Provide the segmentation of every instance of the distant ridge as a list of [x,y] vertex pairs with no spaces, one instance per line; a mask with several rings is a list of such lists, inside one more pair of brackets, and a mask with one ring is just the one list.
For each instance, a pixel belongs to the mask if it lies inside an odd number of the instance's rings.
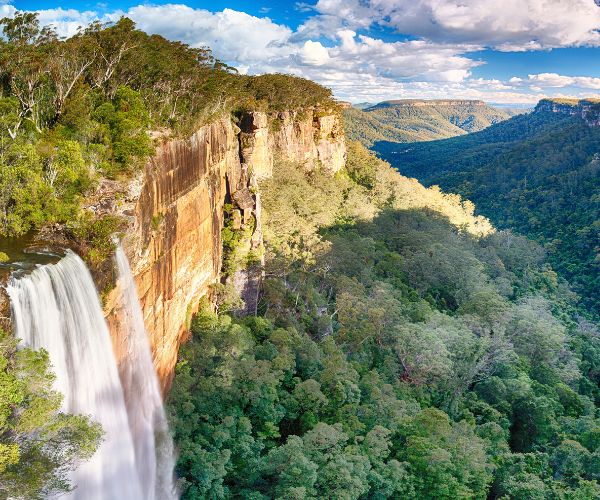
[[396,143],[419,142],[453,137],[481,130],[491,125],[507,119],[514,113],[507,110],[494,108],[479,100],[455,99],[437,99],[433,100],[415,99],[397,99],[384,101],[361,110],[355,107],[344,110],[346,133],[350,139],[358,140],[368,147],[372,147],[379,142],[391,142]]
[[400,99],[396,100],[392,100],[384,101],[365,109],[368,110],[393,107],[426,107],[449,106],[486,106],[485,102],[480,100],[466,100],[444,99],[434,99],[430,100],[414,99]]

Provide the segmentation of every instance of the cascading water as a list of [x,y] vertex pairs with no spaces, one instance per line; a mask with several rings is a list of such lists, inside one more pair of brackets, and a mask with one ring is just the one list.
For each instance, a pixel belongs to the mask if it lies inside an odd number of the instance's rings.
[[103,427],[104,440],[92,458],[78,467],[71,479],[76,488],[68,497],[74,499],[99,500],[125,499],[130,500],[145,499],[137,471],[135,455],[122,388],[107,326],[93,280],[84,262],[73,252],[68,251],[65,257],[57,264],[40,267],[27,276],[11,279],[7,288],[10,297],[15,335],[27,345],[35,349],[43,348],[48,351],[56,377],[55,387],[64,395],[63,410],[72,413],[89,415]]
[[145,500],[169,500],[177,497],[173,479],[173,473],[175,464],[172,440],[169,431],[158,381],[152,358],[147,332],[144,323],[136,287],[127,257],[119,244],[115,257],[118,273],[118,287],[121,293],[121,320],[128,336],[128,361],[121,370],[121,378],[125,394],[125,400],[129,417],[129,423],[133,438],[138,475],[141,481]]

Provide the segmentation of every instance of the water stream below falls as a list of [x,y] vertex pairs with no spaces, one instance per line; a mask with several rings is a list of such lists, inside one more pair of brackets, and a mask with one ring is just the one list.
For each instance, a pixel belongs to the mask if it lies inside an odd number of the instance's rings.
[[121,322],[126,327],[129,359],[119,375],[108,328],[93,280],[84,262],[70,250],[58,263],[40,266],[28,275],[11,278],[7,287],[11,303],[14,334],[26,345],[36,349],[44,348],[48,351],[56,379],[54,387],[64,395],[63,410],[70,413],[89,415],[102,426],[104,434],[102,443],[92,458],[78,467],[71,477],[75,489],[63,498],[82,500],[169,500],[177,497],[173,482],[173,446],[168,429],[157,379],[135,286],[125,255],[119,247],[116,258],[119,275],[118,286],[121,293]]

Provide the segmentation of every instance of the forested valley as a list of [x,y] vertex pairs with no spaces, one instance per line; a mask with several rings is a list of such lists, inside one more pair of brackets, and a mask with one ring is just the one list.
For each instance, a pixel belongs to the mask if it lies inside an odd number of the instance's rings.
[[[182,499],[460,499],[600,499],[600,332],[566,278],[573,277],[577,293],[583,287],[578,267],[565,274],[555,253],[509,228],[514,221],[482,217],[487,204],[475,205],[467,198],[479,199],[475,190],[428,188],[398,172],[359,143],[348,140],[345,167],[335,173],[275,158],[272,175],[247,191],[262,200],[263,254],[233,259],[244,236],[225,207],[223,277],[264,258],[264,276],[256,314],[240,316],[240,300],[226,279],[214,284],[197,314],[190,313],[188,337],[181,347],[165,403],[178,456],[175,470]],[[141,172],[159,140],[188,137],[200,126],[223,117],[237,126],[243,111],[277,112],[330,109],[341,116],[330,90],[308,80],[285,75],[245,76],[213,57],[209,49],[198,49],[138,30],[128,18],[108,25],[94,23],[67,40],[41,25],[34,13],[3,19],[0,64],[0,236],[6,238],[33,233],[60,233],[85,259],[92,271],[102,267],[115,253],[114,236],[124,231],[123,219],[84,208],[101,180],[129,179]],[[17,349],[17,341],[7,330],[0,338],[0,498],[42,498],[71,491],[70,473],[94,454],[104,435],[92,415],[71,415],[61,410],[62,395],[53,389],[53,366],[45,350]],[[427,144],[434,163],[447,158],[441,145],[478,140],[476,135]],[[488,153],[518,164],[521,157],[500,140]],[[498,134],[519,123],[526,134],[529,117],[518,117],[479,133]],[[567,120],[558,127],[586,140],[595,133]],[[550,128],[546,148],[558,139],[557,129]],[[576,175],[571,189],[589,189]],[[588,244],[585,230],[578,241]]]
[[461,194],[476,204],[478,212],[488,217],[500,228],[510,228],[539,242],[548,252],[549,261],[557,272],[570,281],[587,312],[597,318],[600,310],[600,260],[598,252],[600,247],[599,151],[600,128],[568,113],[554,113],[541,108],[531,113],[518,116],[479,132],[458,138],[406,145],[401,148],[389,142],[381,142],[373,147],[405,175],[414,176],[427,185],[438,184],[442,189]]
[[576,313],[576,297],[546,262],[543,248],[509,231],[494,231],[484,220],[474,217],[472,205],[400,176],[356,142],[350,146],[346,171],[333,179],[316,171],[306,176],[295,165],[279,164],[272,180],[262,186],[266,216],[267,275],[259,316],[242,319],[227,312],[230,305],[220,303],[218,315],[207,309],[193,320],[191,341],[184,346],[169,400],[175,435],[180,447],[179,471],[184,479],[184,498],[512,498],[517,499],[594,498],[600,495],[598,480],[598,420],[600,344],[597,327]]

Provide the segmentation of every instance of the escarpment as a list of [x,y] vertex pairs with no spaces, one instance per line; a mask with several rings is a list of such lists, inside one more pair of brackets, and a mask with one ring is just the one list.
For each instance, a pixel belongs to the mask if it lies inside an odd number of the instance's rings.
[[584,120],[588,125],[593,127],[600,126],[600,101],[596,99],[541,99],[535,108],[535,112],[547,112],[577,116]]
[[274,157],[287,161],[297,162],[309,169],[320,166],[333,174],[343,167],[345,160],[345,140],[341,123],[338,115],[311,109],[300,112],[281,112],[270,116],[263,112],[251,112],[244,115],[240,122],[241,131],[240,136],[241,160],[250,166],[257,178],[269,177],[272,173]]
[[[319,166],[333,173],[343,167],[345,159],[345,142],[338,116],[309,110],[303,113],[287,112],[270,115],[260,112],[245,113],[239,121],[239,127],[228,118],[220,119],[201,128],[189,138],[165,141],[157,147],[155,155],[148,161],[142,174],[130,182],[128,196],[115,210],[128,219],[128,226],[123,241],[137,285],[146,326],[150,335],[155,364],[163,387],[167,386],[177,358],[178,349],[202,297],[210,296],[210,286],[220,282],[223,256],[222,234],[225,203],[230,207],[235,229],[250,229],[252,233],[247,242],[249,250],[261,247],[260,201],[256,179],[271,176],[273,162],[280,159],[297,162],[308,169]],[[255,263],[246,269],[239,270],[231,278],[246,304],[242,312],[249,313],[254,309],[260,280],[260,267]],[[106,295],[105,308],[117,354],[120,360],[125,360],[123,331],[119,323],[119,306],[114,290]]]

